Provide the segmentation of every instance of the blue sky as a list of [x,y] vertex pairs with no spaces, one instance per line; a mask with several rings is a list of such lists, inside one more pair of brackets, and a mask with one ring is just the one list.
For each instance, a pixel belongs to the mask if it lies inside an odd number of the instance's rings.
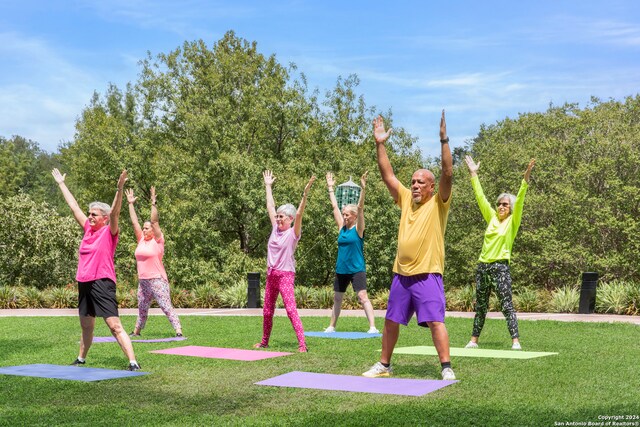
[[425,1],[370,2],[358,1],[182,1],[118,0],[112,1],[4,0],[0,5],[0,136],[20,135],[38,142],[44,150],[55,152],[61,142],[73,140],[75,121],[95,91],[103,94],[110,81],[123,89],[127,82],[135,82],[140,70],[137,62],[147,55],[170,52],[187,40],[204,39],[210,46],[228,30],[234,30],[238,36],[258,43],[258,49],[265,55],[274,54],[283,65],[293,61],[306,76],[310,85],[323,93],[334,86],[338,76],[359,75],[359,90],[368,105],[375,105],[379,111],[393,110],[395,123],[419,139],[419,146],[426,155],[437,154],[439,113],[445,107],[452,146],[459,146],[476,135],[481,124],[491,124],[522,112],[546,111],[550,103],[576,102],[585,107],[592,96],[619,99],[638,93],[640,86],[640,2],[635,0],[581,1],[570,0],[429,2]]

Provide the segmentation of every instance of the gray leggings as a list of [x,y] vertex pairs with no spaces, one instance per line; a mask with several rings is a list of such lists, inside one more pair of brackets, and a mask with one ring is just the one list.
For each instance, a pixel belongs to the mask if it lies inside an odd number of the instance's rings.
[[500,300],[503,314],[506,319],[509,332],[512,338],[519,338],[517,317],[512,302],[511,277],[508,261],[497,261],[492,263],[479,263],[477,267],[476,276],[476,302],[475,309],[476,313],[473,324],[472,336],[479,337],[483,327],[488,309],[490,293],[493,286]]

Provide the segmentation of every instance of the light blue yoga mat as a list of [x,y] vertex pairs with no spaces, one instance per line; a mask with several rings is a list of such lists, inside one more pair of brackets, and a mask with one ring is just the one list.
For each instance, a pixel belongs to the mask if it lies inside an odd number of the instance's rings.
[[379,333],[375,333],[371,334],[364,332],[333,332],[329,333],[321,332],[305,332],[304,335],[308,337],[328,338],[345,339],[356,339],[377,338],[383,335]]
[[[457,357],[469,357],[492,358],[515,359],[528,359],[546,356],[556,355],[559,353],[551,352],[539,352],[516,350],[499,350],[476,348],[458,348],[452,347],[450,350],[450,355]],[[434,346],[416,346],[414,347],[396,347],[393,354],[435,355],[438,355]]]
[[149,372],[136,371],[118,370],[61,365],[45,364],[32,364],[26,365],[4,367],[0,368],[0,374],[34,377],[84,381],[88,382],[128,377],[147,375]]

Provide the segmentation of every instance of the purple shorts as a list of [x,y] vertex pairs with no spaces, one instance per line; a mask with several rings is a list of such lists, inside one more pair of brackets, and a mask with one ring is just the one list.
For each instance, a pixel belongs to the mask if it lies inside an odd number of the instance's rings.
[[394,275],[391,286],[386,315],[386,319],[406,326],[415,312],[419,326],[427,327],[427,322],[444,322],[446,303],[443,284],[442,275],[438,273],[430,273],[411,276]]

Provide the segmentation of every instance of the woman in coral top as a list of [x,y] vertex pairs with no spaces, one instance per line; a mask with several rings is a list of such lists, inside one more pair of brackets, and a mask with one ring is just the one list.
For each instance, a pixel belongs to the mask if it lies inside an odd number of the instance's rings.
[[135,251],[137,265],[139,284],[137,296],[139,312],[135,328],[131,335],[135,337],[139,336],[146,323],[149,308],[154,297],[164,313],[168,318],[178,337],[182,337],[182,330],[180,321],[171,303],[169,283],[162,261],[164,253],[164,237],[159,225],[159,217],[156,205],[156,198],[155,187],[151,187],[151,212],[150,221],[145,221],[142,228],[140,227],[134,206],[136,199],[132,189],[126,190],[130,216],[138,245]]
[[503,193],[498,196],[495,210],[485,197],[477,173],[479,169],[480,161],[476,164],[471,157],[467,155],[465,160],[470,172],[472,185],[479,208],[487,224],[482,250],[480,255],[476,273],[476,314],[474,320],[471,340],[465,348],[477,348],[479,338],[486,317],[491,289],[494,288],[500,300],[503,314],[506,319],[508,329],[512,339],[512,350],[521,350],[521,345],[519,341],[518,323],[512,301],[511,276],[509,267],[512,247],[521,222],[525,195],[527,190],[531,172],[535,164],[535,159],[531,159],[526,170],[517,196],[507,193]]

